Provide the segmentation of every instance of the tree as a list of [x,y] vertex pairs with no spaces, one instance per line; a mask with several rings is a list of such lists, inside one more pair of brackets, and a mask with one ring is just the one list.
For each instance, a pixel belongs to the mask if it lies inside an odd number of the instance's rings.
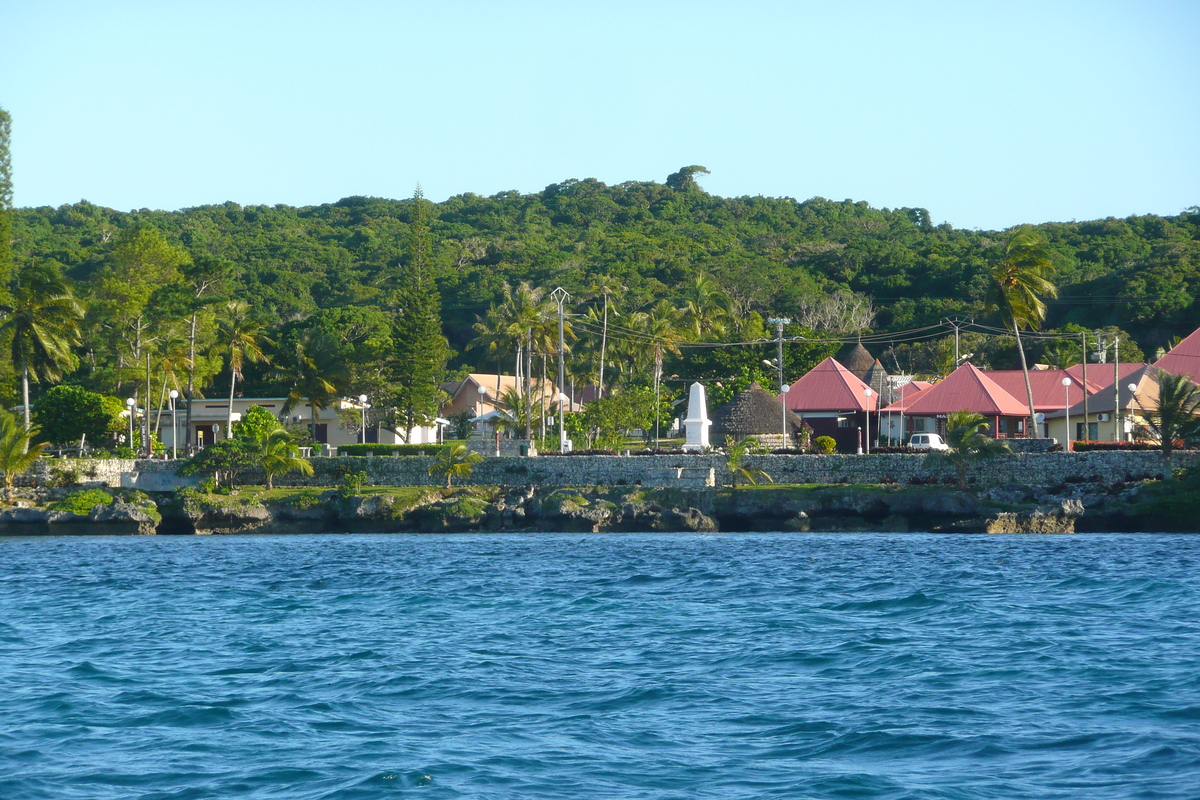
[[959,487],[966,487],[966,472],[969,465],[1011,452],[1011,448],[1006,442],[992,438],[987,431],[989,423],[987,418],[980,414],[964,411],[959,411],[948,415],[946,443],[950,449],[946,451],[935,451],[928,454],[925,459],[932,464],[948,464],[955,469]]
[[93,445],[105,444],[114,425],[114,420],[103,395],[72,385],[57,385],[48,390],[37,402],[34,408],[34,419],[42,434],[49,442],[57,444],[79,443],[82,436]]
[[678,171],[669,175],[666,181],[668,187],[677,191],[701,191],[697,183],[694,176],[697,174],[712,174],[706,167],[698,165],[692,165],[683,167]]
[[233,405],[237,380],[243,377],[242,370],[246,360],[255,363],[267,360],[262,346],[269,342],[263,332],[264,325],[253,316],[249,305],[243,301],[229,301],[224,306],[224,315],[219,322],[218,345],[227,357],[231,376],[229,401],[226,430],[227,437],[232,437]]
[[478,453],[471,451],[464,444],[456,444],[442,450],[428,470],[429,476],[445,476],[446,481],[445,488],[450,489],[452,485],[452,478],[467,478],[472,474],[474,465],[481,462],[484,458]]
[[654,360],[653,380],[656,414],[654,420],[656,445],[660,435],[660,414],[658,408],[660,404],[664,357],[666,353],[680,355],[680,344],[684,339],[680,312],[665,300],[660,300],[646,312],[639,312],[633,316],[633,326],[643,340],[644,345],[649,344]]
[[233,488],[240,473],[261,464],[262,445],[259,441],[246,437],[238,437],[219,440],[201,450],[182,465],[177,472],[182,476],[205,474],[212,475],[217,486],[224,482]]
[[729,435],[725,441],[727,466],[731,475],[731,486],[736,489],[739,476],[743,478],[751,485],[757,485],[761,482],[772,483],[772,479],[763,469],[747,465],[745,461],[747,456],[758,451],[758,441],[748,437],[738,441]]
[[292,471],[298,471],[305,476],[313,475],[313,468],[310,461],[299,456],[299,450],[288,431],[278,427],[260,440],[259,463],[266,477],[266,489],[272,490],[274,477]]
[[42,449],[46,446],[46,442],[37,442],[39,431],[37,427],[23,427],[14,415],[0,407],[0,470],[4,477],[6,500],[10,495],[16,477],[29,470],[40,456]]
[[0,338],[11,337],[10,352],[14,367],[21,375],[25,428],[31,428],[29,381],[59,380],[64,372],[74,368],[76,363],[73,347],[79,344],[79,323],[84,313],[83,305],[76,299],[65,283],[55,272],[43,266],[28,266],[18,273],[13,289],[11,302],[0,305],[0,312],[8,316],[0,327]]
[[1162,371],[1158,374],[1158,406],[1151,411],[1143,410],[1147,424],[1153,436],[1161,442],[1164,460],[1164,478],[1172,480],[1171,456],[1178,443],[1193,445],[1200,442],[1200,388],[1185,377]]
[[410,229],[408,263],[397,295],[392,372],[394,386],[392,401],[397,411],[399,426],[405,430],[405,441],[410,441],[413,428],[430,423],[436,416],[442,397],[440,386],[445,374],[445,365],[449,355],[448,344],[442,332],[440,297],[432,277],[429,261],[431,251],[426,214],[426,202],[418,187],[414,197],[414,219]]
[[1055,269],[1048,244],[1043,236],[1029,228],[1020,228],[1013,232],[1005,246],[1003,258],[992,268],[992,281],[987,302],[988,306],[996,310],[1005,326],[1012,329],[1017,345],[1026,386],[1029,411],[1028,424],[1032,437],[1040,438],[1035,417],[1032,391],[1025,353],[1020,334],[1021,329],[1037,329],[1045,319],[1047,309],[1042,297],[1055,298],[1058,290],[1048,277]]
[[4,109],[0,107],[0,287],[7,287],[11,279],[13,262],[12,251],[13,230],[12,226],[13,216],[12,210],[13,192],[10,152],[11,117]]
[[241,419],[233,424],[234,437],[246,437],[263,441],[274,431],[281,428],[279,421],[271,411],[259,405],[251,405],[242,415]]
[[619,316],[612,298],[614,294],[621,294],[627,291],[627,287],[614,277],[606,275],[600,275],[595,278],[589,290],[589,296],[603,300],[601,347],[599,351],[599,365],[597,383],[597,397],[604,397],[605,373],[605,364],[608,336],[608,330],[610,310]]
[[682,311],[691,338],[696,341],[701,341],[708,337],[718,337],[723,336],[734,319],[732,299],[711,276],[702,273],[696,276],[691,293]]
[[313,440],[317,440],[317,427],[320,423],[320,412],[329,408],[337,402],[346,387],[349,377],[349,367],[337,342],[330,334],[318,328],[310,328],[295,340],[281,367],[289,373],[292,381],[288,396],[282,410],[285,415],[304,401],[308,401],[311,411],[311,428]]

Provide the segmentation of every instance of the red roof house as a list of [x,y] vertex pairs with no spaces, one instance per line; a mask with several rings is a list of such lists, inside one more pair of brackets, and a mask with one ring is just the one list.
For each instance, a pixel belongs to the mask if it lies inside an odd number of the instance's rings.
[[[885,410],[902,411],[910,418],[924,419],[933,418],[938,431],[943,431],[945,417],[952,413],[964,410],[978,413],[991,418],[993,434],[998,437],[1024,436],[1024,420],[1030,415],[1027,406],[970,363],[965,363],[943,380],[900,403],[894,404]],[[914,419],[910,432],[923,430],[923,424]]]
[[[1047,412],[1059,410],[1083,400],[1085,389],[1081,378],[1064,369],[1051,369],[1047,370],[1030,370],[1029,375],[1035,412]],[[1027,395],[1024,374],[1021,370],[988,370],[983,373],[1012,396],[1023,403],[1027,401]],[[1093,394],[1101,388],[1093,379],[1093,370],[1089,368],[1088,395]],[[1064,377],[1070,379],[1071,385],[1064,388],[1062,381]]]
[[1200,382],[1200,329],[1197,329],[1156,362],[1154,366],[1163,371],[1187,377],[1194,382]]
[[827,358],[792,384],[787,393],[779,396],[788,408],[807,421],[815,436],[830,436],[836,441],[840,452],[855,452],[860,445],[860,437],[877,430],[867,419],[868,413],[878,409],[878,394],[848,369],[833,358]]

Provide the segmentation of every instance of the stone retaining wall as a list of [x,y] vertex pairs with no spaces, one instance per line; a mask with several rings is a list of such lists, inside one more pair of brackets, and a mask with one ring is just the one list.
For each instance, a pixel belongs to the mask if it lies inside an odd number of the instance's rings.
[[[543,457],[491,457],[476,465],[472,477],[457,484],[511,486],[535,484],[555,486],[605,486],[636,485],[681,488],[731,482],[723,455],[588,456]],[[969,468],[969,480],[980,486],[1014,484],[1049,486],[1088,481],[1111,483],[1162,476],[1162,455],[1153,451],[1098,451],[1082,453],[1022,453],[999,457]],[[766,471],[776,483],[801,484],[937,483],[953,478],[952,470],[929,467],[923,455],[897,454],[866,455],[760,455],[747,457],[746,464]],[[46,459],[18,482],[22,485],[48,485],[58,472],[58,484],[73,474],[83,484],[165,491],[197,482],[173,475],[176,462],[153,460],[68,460]],[[294,473],[275,479],[279,486],[336,486],[346,470],[365,471],[372,485],[438,485],[444,480],[427,474],[434,457],[404,456],[400,457],[313,457],[314,475],[307,478]],[[1172,462],[1176,468],[1200,464],[1200,451],[1177,452]],[[262,476],[249,471],[240,479],[245,483],[262,483]]]

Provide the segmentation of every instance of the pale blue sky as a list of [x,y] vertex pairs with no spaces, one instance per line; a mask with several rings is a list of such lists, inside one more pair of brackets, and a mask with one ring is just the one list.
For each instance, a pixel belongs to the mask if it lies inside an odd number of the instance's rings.
[[713,171],[700,182],[711,193],[865,200],[875,206],[925,206],[936,222],[989,229],[1022,223],[1152,213],[1175,214],[1200,200],[1200,2],[685,2],[341,2],[87,2],[0,0],[0,104],[14,116],[13,163],[17,206],[58,205],[84,199],[113,208],[180,208],[216,202],[318,204],[351,195],[408,197],[418,181],[432,200],[464,192],[535,191],[561,179],[658,180],[685,164],[701,163]]

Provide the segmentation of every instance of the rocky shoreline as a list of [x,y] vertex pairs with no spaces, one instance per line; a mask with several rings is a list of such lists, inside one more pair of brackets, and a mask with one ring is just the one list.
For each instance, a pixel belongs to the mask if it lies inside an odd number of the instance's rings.
[[0,511],[0,535],[109,535],[360,532],[393,533],[522,532],[744,532],[748,531],[1046,533],[1169,531],[1197,531],[1200,525],[1164,511],[1147,497],[1147,482],[1104,486],[1093,483],[1070,484],[1050,490],[1016,485],[969,490],[940,486],[774,486],[731,488],[673,489],[630,487],[467,487],[448,492],[432,488],[380,491],[359,496],[345,496],[333,489],[265,500],[253,494],[207,495],[191,490],[155,494],[119,492],[110,505],[96,505],[86,514],[43,507],[63,493],[27,492],[19,506]]

